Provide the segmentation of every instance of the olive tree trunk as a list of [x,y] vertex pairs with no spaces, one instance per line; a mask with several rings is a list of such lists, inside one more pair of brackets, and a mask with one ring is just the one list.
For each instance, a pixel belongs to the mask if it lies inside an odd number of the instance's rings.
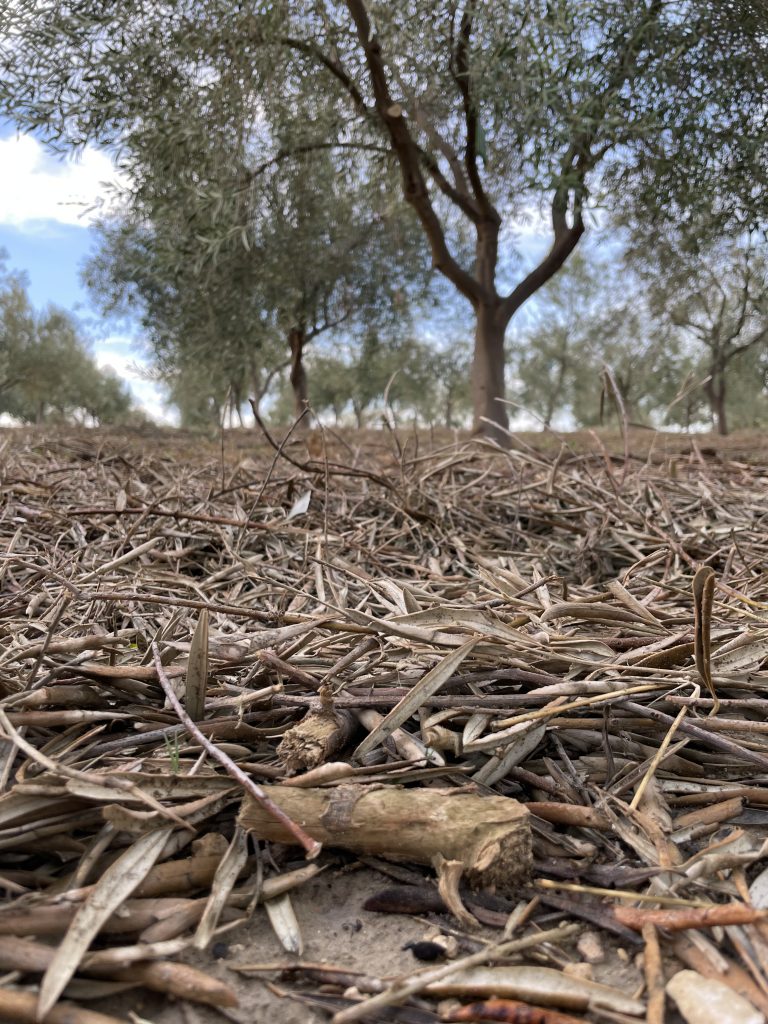
[[475,346],[472,373],[472,394],[474,414],[474,431],[503,441],[509,422],[506,406],[504,402],[505,388],[505,343],[506,318],[501,315],[499,303],[479,304],[476,311]]
[[290,367],[290,381],[294,398],[295,413],[297,418],[304,413],[308,405],[308,387],[307,376],[303,357],[306,340],[306,331],[301,327],[292,327],[288,333],[288,342],[291,356]]
[[728,428],[726,408],[726,381],[724,368],[714,367],[710,379],[705,386],[705,391],[713,418],[715,430],[719,435],[724,436],[728,434]]

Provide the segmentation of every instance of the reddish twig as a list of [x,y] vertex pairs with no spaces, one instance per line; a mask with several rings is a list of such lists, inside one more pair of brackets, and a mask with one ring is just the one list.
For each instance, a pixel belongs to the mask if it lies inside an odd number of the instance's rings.
[[306,833],[281,810],[231,759],[205,736],[187,714],[178,700],[163,666],[157,641],[152,641],[153,657],[160,684],[169,702],[187,731],[206,752],[221,764],[230,776],[236,780],[270,815],[283,825],[305,849],[308,859],[313,859],[318,856],[322,848],[321,844]]

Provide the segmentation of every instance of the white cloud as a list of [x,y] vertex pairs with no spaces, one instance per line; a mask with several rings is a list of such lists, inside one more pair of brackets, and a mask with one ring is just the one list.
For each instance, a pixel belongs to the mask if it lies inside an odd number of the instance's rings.
[[106,183],[119,181],[120,177],[109,157],[103,152],[89,146],[77,157],[61,158],[49,154],[40,142],[27,134],[0,139],[0,223],[33,231],[41,221],[53,221],[68,225],[89,226],[99,211],[85,212],[96,202],[107,199]]

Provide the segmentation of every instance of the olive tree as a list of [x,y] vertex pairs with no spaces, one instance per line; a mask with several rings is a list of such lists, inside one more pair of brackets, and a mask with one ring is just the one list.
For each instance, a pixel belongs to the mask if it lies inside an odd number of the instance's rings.
[[[238,413],[248,387],[258,402],[276,371],[288,363],[297,415],[305,409],[308,397],[304,352],[309,342],[329,332],[350,332],[386,320],[406,318],[410,294],[426,287],[427,278],[418,255],[420,238],[411,219],[383,191],[349,183],[328,152],[315,155],[310,173],[302,161],[285,160],[277,176],[259,168],[246,118],[236,136],[210,139],[200,97],[191,92],[177,98],[173,114],[185,127],[171,158],[159,159],[156,148],[145,140],[135,140],[131,154],[132,180],[121,196],[119,210],[100,224],[100,247],[86,268],[86,281],[106,312],[138,313],[158,375],[170,382],[172,402],[181,410],[183,423],[220,418],[227,398]],[[408,250],[413,258],[403,284],[395,288],[380,269]]]
[[753,353],[759,358],[768,352],[768,245],[762,232],[747,232],[700,242],[704,232],[671,228],[664,231],[637,232],[628,256],[629,263],[640,272],[648,289],[650,308],[658,326],[672,344],[674,338],[697,359],[704,392],[715,429],[722,435],[728,434],[728,383],[747,356]]
[[[2,62],[5,115],[65,148],[93,141],[112,146],[130,166],[132,153],[144,159],[149,145],[173,172],[174,154],[188,127],[175,113],[179,96],[190,90],[200,96],[212,142],[243,142],[268,175],[302,157],[311,176],[313,155],[329,151],[350,158],[349,183],[360,179],[354,163],[362,154],[381,183],[398,167],[402,200],[415,212],[435,266],[472,307],[476,323],[472,386],[476,429],[502,433],[507,421],[504,403],[505,333],[512,316],[568,261],[588,227],[590,208],[623,206],[631,196],[640,215],[685,210],[693,200],[688,182],[700,183],[695,202],[709,202],[723,217],[762,211],[765,193],[753,187],[766,177],[766,71],[764,26],[755,0],[736,0],[720,5],[703,0],[413,0],[395,4],[381,0],[208,0],[149,3],[139,0],[17,0],[9,12]],[[533,216],[550,235],[544,253],[528,264],[510,259],[518,232]],[[245,141],[233,131],[246,117],[252,130]],[[401,261],[388,269],[397,281],[405,268]],[[244,196],[252,185],[249,179],[235,189]],[[184,172],[194,188],[194,164]]]
[[23,422],[40,423],[50,419],[72,420],[80,418],[99,423],[123,422],[140,419],[127,387],[110,372],[99,369],[76,321],[67,311],[52,306],[37,312],[30,303],[24,275],[5,270],[0,252],[0,413],[6,413]]

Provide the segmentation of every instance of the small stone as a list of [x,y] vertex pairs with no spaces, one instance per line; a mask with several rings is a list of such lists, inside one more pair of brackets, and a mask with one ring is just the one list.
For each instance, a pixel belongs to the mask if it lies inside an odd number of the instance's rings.
[[582,980],[593,981],[593,969],[591,964],[587,962],[575,962],[566,964],[563,968],[563,974],[571,977],[578,978]]
[[410,950],[415,958],[422,961],[435,961],[444,959],[446,954],[444,946],[433,941],[416,941],[405,944],[402,948],[405,950]]
[[590,964],[600,963],[605,960],[605,951],[599,936],[595,931],[585,931],[579,937],[577,943],[577,949],[581,957]]
[[765,1017],[748,1000],[720,981],[707,978],[692,970],[683,970],[674,975],[666,987],[666,992],[676,1003],[679,1011],[688,1024],[765,1024]]

